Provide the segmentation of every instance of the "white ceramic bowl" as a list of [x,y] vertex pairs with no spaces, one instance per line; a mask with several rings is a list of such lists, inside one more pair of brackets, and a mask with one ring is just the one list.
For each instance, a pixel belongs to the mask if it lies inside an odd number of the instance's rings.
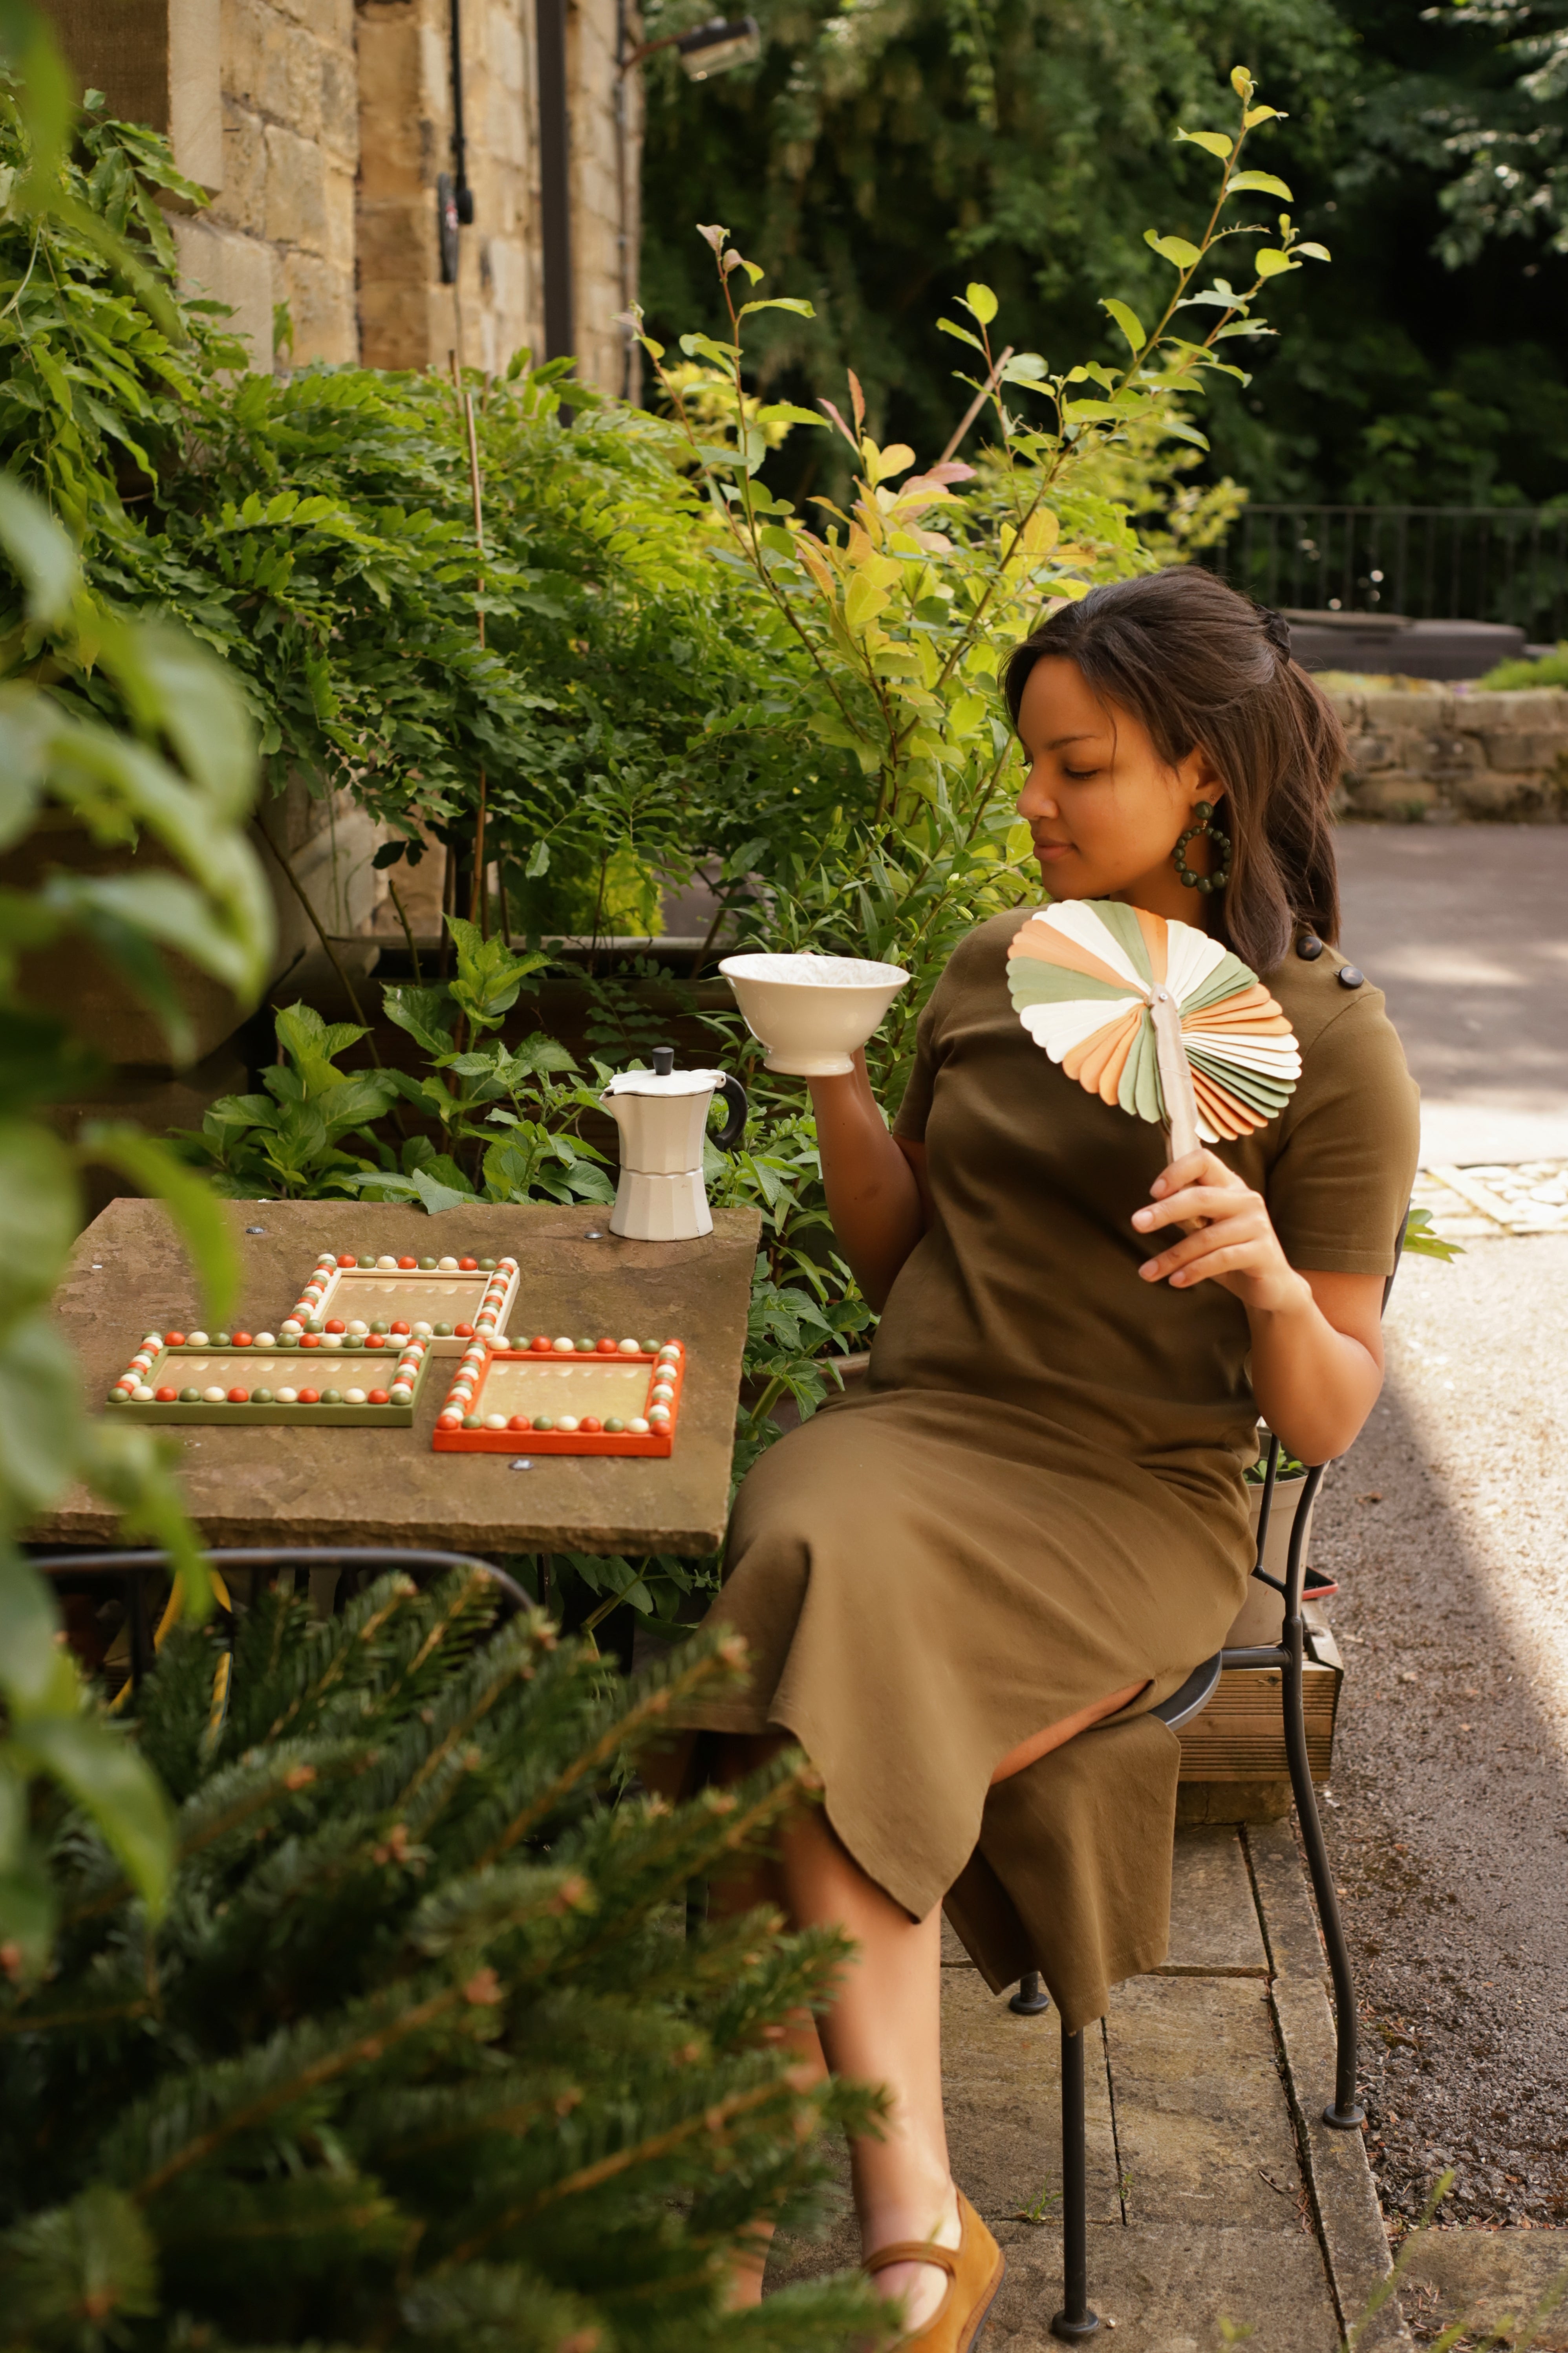
[[731,980],[740,1009],[752,1035],[769,1049],[763,1066],[773,1072],[811,1077],[846,1074],[853,1069],[852,1053],[868,1039],[910,975],[901,968],[878,962],[809,954],[784,955],[756,953],[733,955],[721,960],[720,970]]

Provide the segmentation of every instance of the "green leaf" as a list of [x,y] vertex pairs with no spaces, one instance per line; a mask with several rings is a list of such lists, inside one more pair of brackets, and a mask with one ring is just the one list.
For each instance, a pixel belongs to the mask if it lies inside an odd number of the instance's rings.
[[550,863],[550,846],[547,840],[541,839],[534,844],[524,870],[527,878],[533,879],[543,876],[548,871]]
[[1258,277],[1266,280],[1294,269],[1298,265],[1287,251],[1276,248],[1263,248],[1255,254],[1255,265]]
[[1249,170],[1234,175],[1228,185],[1228,192],[1233,195],[1247,192],[1254,192],[1271,195],[1290,202],[1294,201],[1293,193],[1280,178],[1266,173]]
[[1107,298],[1100,303],[1121,330],[1129,345],[1134,359],[1141,353],[1147,341],[1146,332],[1137,314],[1125,303],[1118,300]]
[[215,1329],[226,1324],[238,1290],[240,1265],[230,1219],[205,1178],[177,1159],[165,1145],[132,1124],[89,1122],[79,1132],[79,1150],[89,1159],[115,1167],[148,1196],[165,1202],[202,1285],[206,1316]]
[[1180,127],[1174,135],[1176,140],[1196,144],[1223,162],[1229,159],[1233,147],[1233,141],[1226,134],[1212,132],[1191,132]]
[[174,1861],[173,1822],[168,1802],[155,1777],[124,1736],[94,1715],[52,1714],[18,1720],[13,1746],[18,1761],[58,1782],[89,1814],[152,1912],[161,1911]]
[[1144,240],[1153,250],[1180,270],[1191,269],[1202,259],[1200,249],[1184,239],[1173,236],[1163,236],[1151,229],[1144,232]]
[[[768,311],[783,311],[806,318],[816,318],[815,306],[808,301],[796,298],[766,298],[749,301],[743,305],[737,315],[742,320],[754,313]],[[809,417],[803,411],[800,416],[809,422],[820,425],[826,421],[819,417]]]
[[383,989],[383,1006],[387,1018],[412,1037],[432,1057],[443,1056],[452,1051],[457,1008],[447,987],[388,987]]
[[0,543],[24,585],[28,618],[45,627],[58,628],[66,624],[80,586],[79,564],[70,539],[41,501],[7,473],[0,472]]
[[153,2316],[159,2309],[157,2261],[153,2240],[133,2200],[124,2191],[99,2182],[81,2191],[70,2203],[29,2215],[0,2237],[0,2278],[4,2283],[8,2325],[39,2345],[89,2342],[121,2342],[123,2320]]
[[984,347],[981,339],[953,322],[944,319],[939,319],[937,324],[940,331],[963,343],[984,355]]
[[[47,1509],[77,1472],[80,1428],[80,1386],[76,1356],[52,1323],[38,1313],[16,1323],[0,1335],[0,1461],[5,1466],[5,1499],[7,1509],[27,1519]],[[5,1672],[8,1637],[0,1626],[0,1676]]]
[[988,286],[979,282],[972,282],[966,287],[965,297],[966,306],[983,325],[987,325],[996,318],[999,307],[997,297]]
[[128,690],[148,698],[158,725],[175,748],[186,774],[206,790],[226,819],[236,824],[247,815],[254,798],[258,774],[254,726],[230,671],[191,638],[166,628],[143,627],[129,634],[123,651],[106,646],[103,662]]
[[1290,250],[1296,259],[1308,258],[1319,259],[1326,263],[1331,260],[1331,250],[1317,241],[1300,241]]
[[22,1313],[48,1299],[57,1285],[80,1220],[79,1191],[68,1150],[41,1125],[12,1118],[0,1121],[0,1333]]

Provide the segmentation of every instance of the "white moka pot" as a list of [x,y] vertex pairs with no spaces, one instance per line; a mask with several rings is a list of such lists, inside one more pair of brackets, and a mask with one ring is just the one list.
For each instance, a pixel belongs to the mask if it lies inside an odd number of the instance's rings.
[[703,1152],[708,1111],[715,1092],[723,1092],[731,1116],[714,1140],[721,1148],[731,1149],[742,1136],[747,1115],[747,1096],[734,1077],[712,1070],[675,1071],[673,1048],[653,1049],[654,1070],[624,1071],[610,1080],[600,1103],[619,1129],[621,1170],[609,1230],[626,1239],[668,1241],[698,1238],[713,1230],[703,1176]]

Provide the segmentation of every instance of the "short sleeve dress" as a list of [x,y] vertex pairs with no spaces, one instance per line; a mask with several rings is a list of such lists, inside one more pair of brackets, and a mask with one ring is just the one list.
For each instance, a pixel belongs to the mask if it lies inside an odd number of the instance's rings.
[[[1163,1132],[1086,1092],[1034,1044],[1012,1008],[1005,975],[1018,911],[984,923],[957,948],[920,1020],[917,1059],[894,1131],[925,1145],[934,1217],[896,1280],[872,1346],[868,1377],[770,1449],[742,1486],[732,1517],[723,1588],[710,1615],[745,1635],[752,1660],[750,1689],[693,1717],[711,1730],[792,1732],[819,1771],[832,1826],[865,1871],[916,1918],[943,1900],[976,1851],[992,1772],[1032,1735],[1137,1682],[1143,1689],[1123,1717],[1144,1716],[1221,1645],[1243,1599],[1251,1557],[1243,1472],[1258,1453],[1245,1309],[1215,1282],[1184,1291],[1139,1281],[1137,1266],[1171,1240],[1131,1226],[1165,1158]],[[1417,1159],[1417,1097],[1381,996],[1331,949],[1266,976],[1302,1047],[1303,1074],[1278,1119],[1221,1155],[1265,1196],[1287,1256],[1299,1270],[1389,1274]]]

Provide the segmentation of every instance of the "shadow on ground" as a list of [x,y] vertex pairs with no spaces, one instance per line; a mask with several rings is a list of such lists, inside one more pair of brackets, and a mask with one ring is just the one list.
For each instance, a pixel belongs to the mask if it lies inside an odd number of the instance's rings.
[[1343,1580],[1332,1620],[1348,1663],[1327,1829],[1357,1965],[1363,2023],[1369,2147],[1386,2211],[1413,2217],[1445,2166],[1458,2170],[1446,2221],[1568,2224],[1568,1610],[1561,1550],[1568,1507],[1556,1351],[1568,1290],[1568,1240],[1482,1243],[1452,1269],[1420,1261],[1402,1269],[1391,1312],[1389,1388],[1353,1452],[1325,1491],[1312,1557]]

